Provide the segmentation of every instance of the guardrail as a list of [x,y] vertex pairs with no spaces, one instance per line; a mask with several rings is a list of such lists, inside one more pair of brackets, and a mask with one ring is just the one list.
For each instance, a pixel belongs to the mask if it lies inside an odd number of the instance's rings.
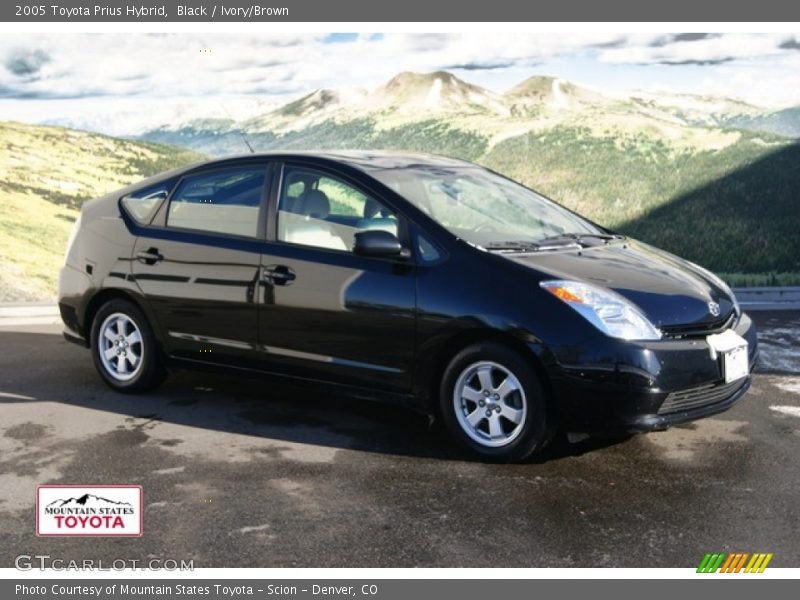
[[767,310],[800,310],[800,286],[795,286],[791,287],[765,287],[733,288],[741,306],[746,310],[752,311]]
[[0,326],[37,325],[47,325],[60,323],[60,315],[57,305],[50,303],[31,303],[9,304],[0,304]]
[[33,303],[5,304],[0,303],[0,318],[38,317],[56,317],[60,315],[57,307],[54,303]]

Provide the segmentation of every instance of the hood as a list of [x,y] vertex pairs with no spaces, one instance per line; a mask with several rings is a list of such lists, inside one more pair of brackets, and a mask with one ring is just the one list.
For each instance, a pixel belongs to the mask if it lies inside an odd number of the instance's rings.
[[[503,254],[506,258],[540,272],[546,278],[583,281],[611,289],[638,306],[655,326],[660,328],[681,327],[711,327],[727,320],[734,309],[734,299],[729,292],[716,283],[696,265],[663,251],[633,240],[580,249],[524,254]],[[710,303],[719,304],[719,314],[712,314]]]

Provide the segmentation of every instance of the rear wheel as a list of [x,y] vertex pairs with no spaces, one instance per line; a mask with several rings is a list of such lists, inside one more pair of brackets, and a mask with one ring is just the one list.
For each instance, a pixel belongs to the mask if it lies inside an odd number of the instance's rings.
[[142,311],[131,302],[119,298],[105,303],[96,314],[92,325],[91,340],[92,353],[95,366],[104,381],[112,388],[118,391],[134,393],[151,389],[160,384],[166,374],[159,362],[159,358],[152,329]]
[[445,423],[452,434],[472,451],[488,459],[505,462],[519,461],[542,449],[552,436],[544,394],[536,372],[526,360],[517,353],[501,345],[493,343],[480,343],[468,347],[455,356],[445,370],[440,392],[440,406]]

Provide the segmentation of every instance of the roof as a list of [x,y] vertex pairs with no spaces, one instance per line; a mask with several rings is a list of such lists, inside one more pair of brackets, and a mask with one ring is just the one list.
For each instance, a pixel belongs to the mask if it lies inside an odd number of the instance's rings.
[[277,151],[262,153],[247,154],[215,160],[205,164],[248,158],[264,158],[311,157],[324,159],[342,163],[367,172],[378,170],[401,168],[407,168],[415,166],[461,167],[472,166],[472,163],[458,159],[433,154],[399,151],[377,150],[321,150],[319,151],[289,151],[285,152]]
[[465,161],[434,154],[377,150],[360,150],[356,151],[328,151],[319,153],[315,155],[342,162],[366,171],[380,169],[405,168],[421,165],[428,166],[451,167],[463,167],[472,164]]

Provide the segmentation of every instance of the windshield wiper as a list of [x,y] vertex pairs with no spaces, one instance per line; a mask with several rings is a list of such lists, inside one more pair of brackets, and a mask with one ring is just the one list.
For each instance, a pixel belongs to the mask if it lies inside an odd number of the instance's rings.
[[607,243],[612,240],[623,239],[626,237],[619,234],[593,233],[563,233],[544,238],[536,242],[541,246],[563,243],[564,244],[581,244],[585,238],[590,238],[603,240]]
[[604,240],[607,244],[610,240],[623,239],[626,237],[618,234],[592,233],[564,233],[547,237],[537,241],[506,241],[494,242],[484,245],[484,248],[491,251],[522,252],[527,252],[545,250],[555,248],[562,248],[568,246],[581,247],[586,245],[583,240],[589,238]]
[[540,249],[540,244],[532,241],[503,241],[501,242],[493,242],[484,246],[487,250],[494,251],[513,251],[517,252],[534,251]]
[[593,238],[605,240],[625,239],[626,236],[619,234],[593,233],[581,233],[577,234],[570,234],[575,236],[578,238]]

